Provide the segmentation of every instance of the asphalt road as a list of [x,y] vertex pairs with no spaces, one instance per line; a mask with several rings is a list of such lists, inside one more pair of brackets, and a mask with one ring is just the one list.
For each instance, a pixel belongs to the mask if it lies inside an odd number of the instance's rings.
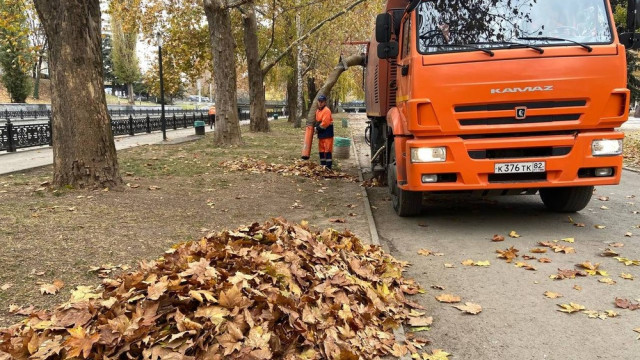
[[[614,258],[599,256],[611,243],[623,243],[624,247],[610,247],[625,258],[640,259],[640,174],[625,170],[620,186],[599,187],[586,210],[571,215],[573,223],[584,223],[584,228],[571,223],[567,214],[552,213],[545,210],[538,196],[519,196],[482,199],[461,195],[432,196],[425,198],[422,215],[414,218],[400,218],[394,213],[387,189],[382,187],[368,189],[374,216],[382,244],[397,258],[412,263],[406,275],[417,279],[427,292],[413,297],[435,319],[431,330],[419,333],[431,341],[430,349],[443,349],[452,354],[452,359],[559,359],[621,359],[640,360],[640,334],[632,330],[640,327],[640,310],[633,311],[617,308],[614,303],[617,297],[640,302],[640,266],[626,266]],[[575,279],[553,280],[548,277],[561,269],[577,269],[575,265],[587,261],[598,263],[616,283],[612,285],[599,282],[604,276],[579,277]],[[464,314],[450,305],[438,302],[434,297],[444,293],[461,296],[462,303],[471,302],[482,305],[483,311],[477,315]],[[614,310],[619,316],[605,319],[594,319],[581,312],[570,314],[562,313],[558,304],[581,304],[588,310],[600,311]],[[549,249],[545,254],[532,254],[529,249],[540,247],[537,242],[559,240],[558,244],[573,247],[576,253],[555,253]],[[496,249],[504,250],[512,246],[519,250],[520,257],[510,264],[496,257]],[[360,152],[363,168],[368,158],[361,136],[357,135],[355,140]],[[489,267],[465,266],[460,263],[468,259],[491,262]],[[523,261],[537,268],[535,272],[515,267],[515,261]],[[550,258],[552,263],[541,263],[536,260],[522,260],[522,255]],[[441,256],[422,256],[417,253],[421,248],[445,254]],[[364,120],[353,122],[354,134],[363,134]],[[543,296],[546,291],[560,293],[562,298],[550,299]],[[506,237],[504,242],[491,242],[494,233]],[[627,281],[619,276],[622,272],[632,274],[636,279]],[[522,237],[512,239],[507,235],[514,230]],[[574,243],[560,241],[566,238],[574,238]],[[455,268],[445,268],[445,263],[454,264]],[[605,229],[596,229],[594,225],[605,225]],[[608,201],[598,200],[604,196],[609,197]],[[440,285],[444,290],[432,289]],[[576,284],[581,290],[573,289]]]
[[[632,213],[640,209],[640,174],[625,172],[620,186],[597,188],[597,196],[608,196],[610,201],[601,201],[594,197],[587,210],[571,215],[574,222],[584,223],[586,227],[577,227],[570,223],[567,215],[546,212],[537,196],[526,196],[485,199],[472,199],[466,196],[443,196],[427,198],[424,204],[424,215],[414,218],[399,218],[394,213],[385,188],[370,189],[369,194],[374,208],[373,212],[381,240],[395,257],[413,264],[407,275],[417,279],[428,293],[415,297],[435,319],[432,330],[423,334],[433,342],[434,348],[443,348],[457,359],[640,359],[640,335],[632,330],[640,327],[640,310],[633,311],[616,308],[613,301],[617,297],[640,301],[640,266],[626,266],[612,258],[598,256],[612,242],[625,243],[623,248],[611,248],[629,259],[640,259],[640,215]],[[597,281],[603,276],[558,280],[548,278],[559,269],[574,269],[575,265],[586,261],[600,264],[617,284],[609,285]],[[495,250],[516,247],[523,254],[550,258],[552,263],[540,263],[535,260],[525,260],[538,271],[528,271],[496,258]],[[453,294],[483,307],[483,312],[475,316],[463,314],[450,305],[437,302],[434,297],[442,293]],[[551,253],[533,254],[528,251],[541,242],[573,237],[576,243],[558,242],[575,248],[575,254]],[[567,314],[560,312],[557,304],[579,303],[589,310],[613,310],[619,313],[617,318],[593,319],[582,313]],[[463,266],[461,262],[467,259],[478,261],[490,260],[490,267]],[[416,253],[421,249],[428,249],[445,255],[424,257]],[[562,294],[563,298],[549,299],[543,295],[546,290]],[[507,239],[503,242],[491,242],[493,234],[501,234]],[[622,272],[634,274],[636,280],[626,280],[619,277]],[[514,229],[521,238],[511,238],[507,235]],[[444,291],[432,289],[433,285],[444,286]],[[455,264],[455,268],[444,268],[445,263]],[[605,225],[607,229],[596,229],[594,225]],[[574,285],[582,287],[581,291],[573,289]],[[627,231],[634,235],[626,238]]]

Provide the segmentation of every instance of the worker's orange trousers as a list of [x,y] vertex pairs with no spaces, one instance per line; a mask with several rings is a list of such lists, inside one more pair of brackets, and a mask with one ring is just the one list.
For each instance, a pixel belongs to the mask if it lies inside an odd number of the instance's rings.
[[329,169],[333,168],[332,167],[332,153],[334,137],[330,137],[332,138],[327,138],[319,139],[318,145],[320,161],[321,165],[325,166]]

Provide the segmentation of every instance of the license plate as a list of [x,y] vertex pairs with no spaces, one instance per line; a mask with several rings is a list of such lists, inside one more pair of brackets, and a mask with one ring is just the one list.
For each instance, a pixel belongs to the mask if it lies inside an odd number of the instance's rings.
[[496,163],[493,171],[497,174],[524,173],[531,173],[546,172],[546,166],[545,162],[541,161],[539,162],[527,162],[505,163]]

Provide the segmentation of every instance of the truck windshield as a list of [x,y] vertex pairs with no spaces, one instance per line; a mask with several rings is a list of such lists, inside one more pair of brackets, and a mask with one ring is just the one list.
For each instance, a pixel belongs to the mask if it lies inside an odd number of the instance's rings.
[[539,46],[548,46],[586,44],[607,44],[612,42],[612,32],[607,10],[604,0],[428,0],[422,2],[417,9],[417,31],[418,51],[423,54],[465,51],[474,51],[471,47],[459,45],[472,45],[486,49],[513,48],[513,43],[518,43]]

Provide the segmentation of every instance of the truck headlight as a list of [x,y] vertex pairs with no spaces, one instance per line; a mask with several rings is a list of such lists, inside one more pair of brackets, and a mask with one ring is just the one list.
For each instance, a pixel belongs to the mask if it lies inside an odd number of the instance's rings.
[[442,162],[446,161],[446,147],[437,147],[435,148],[411,148],[411,163],[421,163]]
[[592,156],[610,156],[621,155],[623,151],[623,140],[594,140],[592,143]]

